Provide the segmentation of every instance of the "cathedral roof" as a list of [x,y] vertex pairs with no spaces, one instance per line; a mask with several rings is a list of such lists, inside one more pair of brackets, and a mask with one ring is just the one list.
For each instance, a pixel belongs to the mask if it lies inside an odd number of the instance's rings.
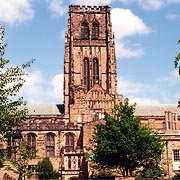
[[[135,115],[140,116],[161,116],[165,115],[166,110],[167,111],[171,111],[173,113],[178,113],[176,114],[180,115],[180,108],[178,108],[176,104],[160,104],[156,105],[136,105]],[[25,107],[28,109],[28,114],[32,115],[43,114],[51,114],[62,115],[64,110],[64,108],[62,104],[59,105],[55,104],[29,104]]]
[[180,114],[180,108],[177,107],[177,104],[158,104],[156,105],[136,105],[135,115],[140,116],[160,116],[165,115],[166,110],[167,111],[172,111],[170,112]]
[[43,114],[54,114],[59,115],[63,114],[63,109],[64,109],[63,105],[59,104],[61,105],[51,104],[29,104],[25,107],[28,109],[28,114],[32,115]]

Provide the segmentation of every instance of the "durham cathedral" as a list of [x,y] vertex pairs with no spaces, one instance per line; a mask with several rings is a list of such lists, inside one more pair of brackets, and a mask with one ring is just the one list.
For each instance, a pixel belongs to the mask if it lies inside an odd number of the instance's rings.
[[[85,158],[84,154],[96,124],[104,118],[104,112],[110,112],[114,106],[123,100],[123,96],[117,93],[117,73],[115,49],[114,35],[112,31],[111,14],[109,6],[69,6],[68,29],[65,35],[64,75],[64,100],[63,104],[45,105],[27,105],[28,115],[20,130],[23,139],[29,141],[36,150],[36,158],[29,161],[29,167],[35,170],[39,161],[48,156],[54,168],[61,173],[62,180],[72,180],[85,179],[89,177],[93,170],[89,161]],[[135,115],[140,117],[142,124],[145,124],[157,131],[165,143],[164,151],[162,155],[163,167],[166,171],[165,178],[171,178],[177,170],[180,170],[180,117],[179,110],[176,105],[137,105]],[[5,173],[17,178],[17,174],[1,168],[0,175],[0,180]],[[8,143],[6,149],[11,148],[12,144]],[[11,159],[11,153],[7,157]]]

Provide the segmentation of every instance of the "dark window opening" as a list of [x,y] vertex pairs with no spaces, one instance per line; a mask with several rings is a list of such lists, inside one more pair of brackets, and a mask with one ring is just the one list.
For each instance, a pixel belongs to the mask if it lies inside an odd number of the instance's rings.
[[30,133],[27,135],[27,139],[31,146],[32,146],[33,150],[33,156],[37,155],[36,154],[36,135],[32,133]]
[[54,134],[50,133],[46,135],[46,156],[48,157],[56,155],[55,154],[55,138]]
[[97,83],[99,83],[99,64],[97,59],[95,57],[93,60],[93,85]]
[[68,134],[66,134],[66,151],[72,151],[74,148],[74,135],[70,133]]
[[78,168],[82,167],[81,166],[81,158],[79,156],[78,161]]
[[71,169],[71,157],[68,157],[68,169]]
[[99,37],[99,26],[97,22],[94,22],[92,26],[92,39],[98,39]]
[[83,22],[81,25],[81,38],[84,39],[89,39],[89,26],[87,22]]
[[174,161],[180,161],[180,151],[178,150],[174,150],[173,153],[174,157]]
[[83,80],[84,78],[84,84],[87,92],[88,90],[89,92],[90,86],[90,75],[89,64],[89,60],[86,58],[85,58],[83,63],[84,65],[84,76]]

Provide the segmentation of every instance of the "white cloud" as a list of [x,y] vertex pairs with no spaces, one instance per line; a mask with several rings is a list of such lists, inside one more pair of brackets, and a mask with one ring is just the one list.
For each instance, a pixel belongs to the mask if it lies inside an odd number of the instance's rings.
[[132,45],[132,47],[128,49],[123,42],[117,41],[116,44],[116,53],[117,57],[122,58],[120,59],[125,58],[129,58],[142,56],[144,53],[142,46],[137,44]]
[[146,93],[150,91],[148,90],[152,90],[152,85],[137,82],[133,82],[129,80],[126,78],[122,77],[118,77],[118,93],[120,93],[124,95],[124,98],[129,98],[130,103],[143,104],[160,104],[160,102],[156,99],[147,98],[143,97],[143,93],[146,92]]
[[118,2],[127,3],[131,3],[137,1],[135,0],[117,0]]
[[27,78],[26,76],[26,81],[19,93],[18,95],[24,97],[25,100],[29,103],[36,103],[34,104],[43,103],[62,103],[63,101],[63,74],[58,74],[54,76],[51,80],[47,81],[45,79],[43,76],[42,72],[38,71],[31,71],[33,72],[29,72]]
[[177,4],[180,3],[180,0],[167,0],[168,3],[173,3]]
[[127,79],[123,77],[118,77],[118,92],[122,94],[126,93],[127,94],[136,94],[146,91],[151,88],[151,86],[146,84],[136,82],[132,82]]
[[49,0],[47,1],[48,3],[48,7],[50,11],[51,9],[52,15],[53,17],[57,17],[62,16],[68,12],[68,8],[65,4],[64,6],[64,2],[61,0]]
[[180,15],[176,14],[174,14],[170,13],[172,14],[167,14],[166,18],[170,20],[175,20],[179,18],[180,16]]
[[132,43],[127,46],[127,45],[124,41],[123,43],[124,38],[137,35],[146,35],[150,33],[151,31],[151,29],[147,26],[145,24],[142,19],[141,19],[137,16],[130,10],[129,9],[113,8],[111,11],[111,18],[113,30],[115,34],[116,44],[116,51],[117,57],[126,58],[141,56],[144,54],[144,51],[141,45],[139,44],[132,44]]
[[178,70],[176,69],[172,70],[168,75],[168,76],[161,78],[157,78],[156,80],[160,82],[164,81],[164,82],[168,84],[169,87],[170,85],[173,86],[179,84],[180,84],[180,78],[178,74]]
[[63,87],[64,75],[62,74],[58,74],[54,76],[50,83],[50,87],[47,91],[47,96],[52,97],[55,99],[61,99],[61,103],[63,100]]
[[84,1],[80,0],[71,0],[71,4],[80,5],[106,5],[110,4],[113,0],[90,0],[92,1],[88,0],[82,0]]
[[150,33],[151,31],[151,29],[145,25],[142,19],[141,19],[137,16],[129,9],[113,8],[111,11],[111,18],[112,22],[113,30],[115,34],[115,38],[120,39],[122,39],[128,36],[137,35],[137,34],[141,35],[145,35]]
[[25,21],[31,20],[34,16],[34,12],[35,13],[29,1],[27,0],[0,0],[0,21],[7,23],[12,25],[24,22]]
[[129,97],[129,102],[132,103],[136,103],[138,105],[147,105],[158,104],[162,104],[156,99],[145,98],[139,97],[129,96],[128,99]]
[[164,0],[139,0],[139,2],[138,2],[141,7],[145,10],[149,11],[153,10],[157,10],[164,6],[165,4]]

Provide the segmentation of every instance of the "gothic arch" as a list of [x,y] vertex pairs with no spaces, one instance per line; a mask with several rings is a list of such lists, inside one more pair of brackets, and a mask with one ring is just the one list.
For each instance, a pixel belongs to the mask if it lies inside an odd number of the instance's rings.
[[98,21],[94,21],[92,24],[92,39],[98,39],[99,37],[99,25]]
[[68,132],[70,133],[66,133],[65,136],[66,147],[66,151],[70,151],[74,149],[75,141],[75,137],[74,133]]
[[85,19],[81,24],[81,38],[84,39],[89,39],[89,24]]
[[46,157],[50,157],[55,156],[55,134],[51,132],[50,132],[46,134],[45,137],[45,145],[46,147],[45,146],[46,150]]
[[90,69],[89,60],[86,56],[86,58],[84,58],[83,63],[83,83],[87,92],[88,91],[90,90]]
[[99,62],[97,58],[95,58],[97,57],[93,58],[93,67],[92,71],[93,81],[93,85],[97,83],[99,83]]
[[29,132],[31,133],[27,133],[26,136],[27,136],[27,140],[31,145],[33,149],[33,155],[36,156],[36,145],[37,139],[36,141],[37,135],[35,133]]

